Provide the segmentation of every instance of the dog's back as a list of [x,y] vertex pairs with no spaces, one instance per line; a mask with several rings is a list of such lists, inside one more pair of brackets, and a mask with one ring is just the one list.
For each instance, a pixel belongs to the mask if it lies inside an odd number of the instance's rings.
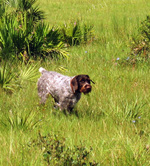
[[65,99],[63,98],[69,98],[73,95],[74,95],[71,88],[70,83],[72,77],[66,76],[61,74],[54,71],[47,71],[43,68],[40,68],[39,70],[42,74],[38,81],[38,93],[42,100],[41,99],[41,103],[45,103],[46,99],[49,94],[51,94],[53,98],[54,98],[56,102],[60,102],[61,101]]

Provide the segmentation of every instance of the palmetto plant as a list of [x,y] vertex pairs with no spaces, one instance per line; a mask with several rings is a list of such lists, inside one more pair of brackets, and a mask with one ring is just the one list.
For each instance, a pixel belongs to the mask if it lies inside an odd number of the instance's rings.
[[11,71],[12,70],[8,69],[8,67],[6,63],[2,66],[0,66],[0,87],[4,90],[8,90],[12,91],[15,89],[13,87],[14,85],[12,81],[13,80],[15,76]]
[[20,65],[19,70],[18,76],[18,80],[16,80],[20,83],[18,84],[21,84],[26,81],[30,81],[31,82],[36,80],[37,81],[38,76],[39,78],[39,73],[36,65],[34,65],[27,63],[29,64],[22,63],[22,65]]
[[10,110],[9,112],[3,112],[3,118],[1,122],[1,124],[4,128],[8,127],[6,128],[12,128],[14,130],[30,130],[34,129],[41,120],[37,119],[37,112],[33,111],[29,111],[25,110],[21,111],[20,110],[18,111],[14,111]]
[[4,4],[2,0],[0,0],[0,19],[2,17],[5,12],[5,9]]
[[40,20],[44,19],[44,12],[40,10],[38,6],[35,5],[36,1],[37,0],[8,0],[4,3],[6,3],[8,8],[11,8],[11,11],[15,13],[13,14],[23,13],[21,14],[26,14],[28,19],[31,20],[32,20],[32,24]]
[[[0,29],[0,46],[2,50],[2,53],[4,58],[8,58],[8,57],[10,53],[14,53],[13,52],[17,54],[22,51],[24,47],[27,34],[25,27],[24,25],[24,29],[20,27],[22,26],[21,23],[18,22],[16,16],[11,16],[9,15],[2,18],[4,19],[1,20]],[[9,52],[9,54],[8,55],[7,53]]]
[[[42,10],[41,12],[38,7],[33,7],[33,5],[35,5],[36,0],[18,0],[14,1],[12,0],[8,0],[7,3],[11,8],[11,10],[2,17],[0,21],[0,42],[1,54],[2,58],[8,59],[9,58],[23,58],[20,55],[26,56],[26,60],[29,60],[32,56],[32,58],[43,57],[46,55],[59,54],[63,56],[66,56],[67,54],[65,50],[62,50],[63,46],[63,44],[60,39],[60,35],[57,29],[52,28],[51,29],[49,25],[44,24],[42,20],[44,18]],[[14,56],[12,57],[12,55],[16,55]],[[23,53],[25,52],[26,54]]]
[[65,24],[63,28],[61,28],[61,32],[63,41],[66,43],[67,43],[67,45],[71,46],[75,45],[79,45],[83,43],[85,43],[93,38],[92,30],[93,26],[81,23],[81,21],[77,20],[77,21],[69,23],[70,24]]
[[1,65],[0,68],[0,87],[2,90],[9,91],[13,92],[18,86],[21,87],[27,82],[32,82],[37,81],[38,76],[39,78],[39,73],[36,65],[34,65],[27,63],[26,65],[23,61],[23,63],[18,66],[20,67],[14,67],[12,70],[9,65],[9,64],[6,63]]
[[31,57],[37,58],[40,53],[41,58],[42,57],[49,55],[52,56],[53,53],[59,54],[65,57],[67,54],[67,53],[63,48],[63,52],[62,50],[63,46],[64,46],[62,42],[61,43],[60,34],[58,30],[59,29],[50,28],[50,26],[43,23],[40,23],[36,25],[33,32],[29,35],[28,39],[27,48],[28,55],[33,56]]

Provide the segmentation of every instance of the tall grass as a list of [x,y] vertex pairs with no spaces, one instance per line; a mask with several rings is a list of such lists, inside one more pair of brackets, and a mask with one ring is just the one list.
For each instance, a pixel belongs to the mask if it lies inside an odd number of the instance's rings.
[[[37,139],[39,131],[43,135],[47,135],[48,133],[57,134],[61,137],[66,138],[66,145],[71,148],[78,145],[82,142],[87,149],[93,149],[89,157],[102,165],[122,166],[132,165],[139,166],[143,165],[147,166],[150,165],[150,133],[149,131],[150,125],[149,121],[150,117],[149,109],[150,111],[150,69],[147,64],[143,64],[136,66],[120,66],[118,62],[122,56],[126,58],[130,49],[129,45],[132,34],[136,33],[141,20],[142,22],[149,13],[150,2],[147,0],[134,1],[136,0],[116,1],[106,0],[101,2],[96,0],[92,1],[82,0],[83,1],[58,0],[54,1],[44,1],[40,2],[41,7],[47,12],[47,21],[53,25],[60,26],[64,23],[75,18],[82,18],[83,21],[93,23],[97,41],[91,44],[74,47],[69,48],[69,59],[54,60],[47,59],[43,62],[34,62],[34,71],[32,72],[32,65],[28,67],[12,64],[12,71],[19,73],[21,81],[22,88],[16,89],[11,95],[4,91],[0,93],[0,155],[0,165],[46,165],[43,156],[43,150],[36,147],[29,148],[29,144],[35,139]],[[67,116],[61,112],[53,108],[53,101],[50,97],[44,106],[40,106],[38,97],[36,84],[37,80],[35,73],[38,75],[38,69],[40,66],[44,67],[48,70],[54,70],[63,74],[72,76],[78,74],[88,74],[95,83],[93,86],[92,91],[89,95],[82,95],[81,99],[75,108],[78,115],[74,113]],[[29,70],[32,74],[32,80],[24,81],[24,78]]]

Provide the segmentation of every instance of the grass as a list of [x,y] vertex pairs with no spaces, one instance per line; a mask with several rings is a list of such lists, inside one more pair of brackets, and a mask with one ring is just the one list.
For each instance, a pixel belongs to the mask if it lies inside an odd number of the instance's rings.
[[[34,62],[33,79],[26,79],[29,71],[33,72],[31,67],[27,68],[24,66],[12,64],[12,69],[21,74],[20,77],[25,79],[21,81],[22,88],[16,88],[13,94],[9,94],[0,90],[0,124],[1,128],[0,137],[0,165],[45,165],[43,158],[42,150],[40,150],[35,147],[29,148],[28,145],[32,140],[37,138],[39,130],[44,135],[50,133],[54,133],[66,138],[66,142],[69,147],[74,147],[82,142],[88,149],[93,148],[90,157],[102,165],[120,166],[121,165],[146,166],[150,165],[150,126],[149,122],[150,116],[150,95],[149,91],[150,87],[150,67],[146,64],[141,64],[135,67],[124,67],[119,65],[116,59],[122,57],[126,58],[130,49],[129,45],[131,37],[134,33],[137,33],[137,29],[141,21],[143,21],[149,13],[150,2],[147,0],[138,0],[138,2],[134,0],[116,1],[106,0],[101,2],[96,0],[92,1],[82,0],[83,1],[57,0],[53,2],[44,0],[40,2],[40,6],[47,13],[46,21],[52,25],[60,26],[69,20],[75,20],[79,18],[86,22],[93,24],[96,37],[96,41],[91,44],[74,47],[69,48],[69,60],[47,60],[44,62]],[[95,83],[92,90],[91,94],[83,96],[75,108],[78,113],[78,117],[74,114],[67,116],[60,112],[53,109],[53,100],[49,98],[45,107],[39,106],[39,99],[37,95],[37,89],[36,85],[37,79],[35,75],[39,76],[38,68],[42,66],[49,70],[53,70],[70,76],[78,74],[87,73]]]

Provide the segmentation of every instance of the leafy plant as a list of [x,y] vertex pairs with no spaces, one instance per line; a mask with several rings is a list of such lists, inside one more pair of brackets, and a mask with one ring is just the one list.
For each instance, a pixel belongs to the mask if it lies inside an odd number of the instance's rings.
[[83,145],[79,146],[75,146],[74,149],[73,149],[66,147],[65,140],[64,138],[60,138],[58,135],[52,135],[48,134],[47,136],[42,136],[39,132],[39,137],[30,144],[30,146],[36,146],[40,147],[43,151],[43,156],[48,165],[60,165],[71,166],[88,165],[95,166],[99,164],[95,162],[91,162],[89,158],[89,153],[90,155],[91,150],[87,150]]
[[80,21],[78,20],[74,22],[72,22],[69,24],[65,24],[63,28],[60,29],[62,30],[60,30],[62,34],[62,39],[66,44],[70,46],[79,45],[82,43],[85,43],[92,39],[93,35],[92,32],[93,26],[88,25],[80,23]]
[[44,12],[40,10],[38,6],[36,5],[37,1],[38,0],[14,0],[16,1],[12,0],[7,0],[7,8],[10,8],[10,12],[11,14],[14,13],[14,15],[23,14],[24,16],[24,13],[27,17],[27,20],[32,21],[32,24],[34,24],[39,21],[43,19],[44,19]]
[[0,25],[0,43],[2,54],[4,58],[9,58],[8,56],[13,53],[15,53],[17,55],[24,50],[25,42],[26,42],[26,38],[28,35],[26,28],[25,22],[20,20],[20,22],[18,22],[18,18],[17,20],[16,16],[12,16],[8,15],[8,16],[3,17],[2,21]]
[[12,9],[10,13],[4,15],[1,20],[0,25],[0,41],[1,55],[2,59],[14,58],[21,59],[28,61],[31,58],[37,59],[39,57],[51,56],[51,57],[57,54],[61,55],[66,58],[67,52],[63,49],[64,45],[60,39],[60,34],[58,31],[58,29],[50,28],[50,26],[43,23],[42,20],[44,18],[41,11],[37,8],[32,7],[36,1],[34,0],[27,1],[25,0],[19,0],[17,1],[8,1],[9,6],[14,6],[15,12]]
[[32,34],[31,33],[28,39],[28,51],[27,51],[29,56],[31,56],[35,58],[39,57],[39,56],[44,58],[44,57],[48,56],[52,57],[57,54],[58,55],[63,55],[61,56],[66,57],[68,52],[63,49],[64,45],[61,41],[60,38],[60,34],[58,30],[59,29],[50,28],[49,25],[47,25],[43,23],[40,23],[36,25]]
[[123,59],[117,58],[116,62],[119,64],[124,65],[132,65],[134,68],[136,64],[145,63],[149,63],[150,61],[150,16],[146,16],[148,17],[142,22],[138,30],[138,34],[132,36],[132,42],[130,46],[131,47],[131,51],[128,53],[126,58],[121,58]]
[[142,55],[148,58],[149,57],[147,57],[150,50],[149,48],[150,44],[150,16],[147,16],[146,21],[145,19],[142,23],[141,21],[141,26],[140,26],[138,35],[134,38],[133,39],[133,48],[134,54]]
[[141,25],[138,30],[138,34],[132,37],[134,38],[132,38],[131,50],[130,57],[129,55],[128,61],[123,61],[123,63],[127,64],[131,64],[133,65],[139,62],[148,62],[150,57],[150,16],[146,16],[148,17],[142,22],[141,21]]
[[26,81],[31,81],[31,82],[36,80],[39,76],[38,71],[36,65],[31,64],[27,63],[29,64],[22,63],[19,69],[17,70],[19,70],[18,77],[17,81],[21,84]]
[[37,113],[34,111],[29,111],[25,110],[21,111],[14,111],[10,110],[9,112],[3,112],[3,119],[1,121],[1,125],[4,127],[12,128],[14,130],[18,129],[23,130],[30,130],[34,129],[41,120],[37,119]]
[[6,63],[5,62],[4,66],[0,66],[0,86],[3,90],[7,90],[12,91],[15,89],[13,88],[14,84],[12,82],[13,78],[14,80],[15,75],[11,72],[10,67],[8,70],[8,67]]
[[5,11],[5,6],[3,0],[0,0],[0,20],[3,15],[4,15]]

